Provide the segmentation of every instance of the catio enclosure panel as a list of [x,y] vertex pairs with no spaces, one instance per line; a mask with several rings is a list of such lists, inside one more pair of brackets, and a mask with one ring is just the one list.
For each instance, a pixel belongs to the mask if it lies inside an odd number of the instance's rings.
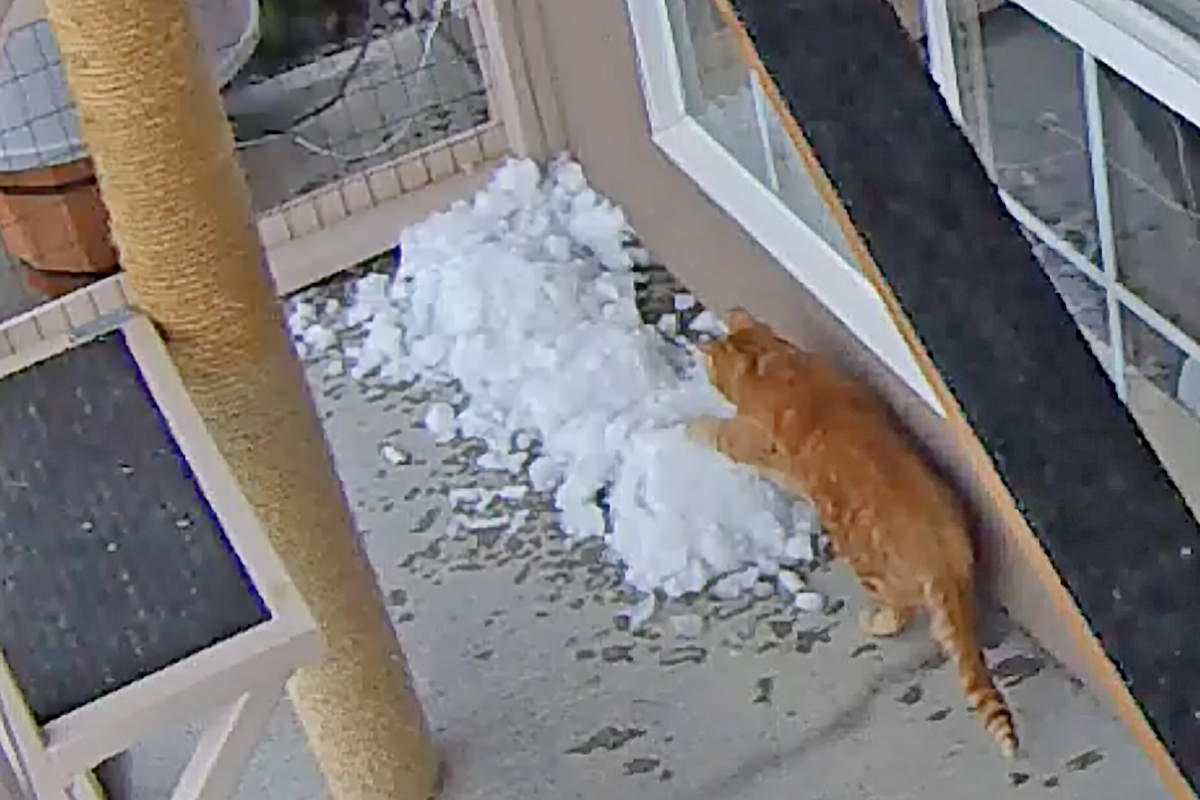
[[1200,641],[1190,634],[1200,601],[1200,530],[1179,493],[1113,389],[1013,220],[1009,217],[972,148],[955,124],[886,0],[734,0],[760,56],[808,138],[880,269],[1045,551],[1171,755],[1195,787],[1200,780]]
[[0,379],[0,646],[37,722],[44,723],[266,620],[270,614],[249,580],[148,389],[121,333],[113,333]]

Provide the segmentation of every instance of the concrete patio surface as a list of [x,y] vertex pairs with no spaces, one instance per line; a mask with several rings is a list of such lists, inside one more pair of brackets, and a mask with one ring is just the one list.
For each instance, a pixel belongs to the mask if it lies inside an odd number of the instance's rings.
[[[839,565],[816,570],[810,583],[830,600],[825,613],[804,614],[775,596],[719,602],[706,598],[663,605],[643,630],[630,631],[622,614],[630,608],[616,567],[605,563],[599,545],[573,545],[558,535],[546,499],[531,492],[519,505],[528,513],[517,533],[450,531],[449,489],[510,484],[512,479],[478,471],[470,442],[437,445],[419,422],[428,403],[456,397],[432,397],[422,391],[363,388],[348,377],[327,377],[321,360],[310,363],[310,378],[361,533],[379,574],[450,776],[444,798],[499,798],[889,798],[1040,797],[1126,800],[1167,796],[1140,750],[1098,701],[999,615],[991,616],[988,657],[1016,713],[1025,752],[1016,762],[1005,761],[966,707],[953,675],[919,627],[896,641],[870,642],[856,628],[861,597],[848,572]],[[239,797],[314,800],[328,796],[289,707],[283,705],[243,780]],[[181,766],[193,734],[182,732],[134,751],[135,798],[163,797]],[[313,297],[340,297],[346,284],[344,280],[318,290]]]

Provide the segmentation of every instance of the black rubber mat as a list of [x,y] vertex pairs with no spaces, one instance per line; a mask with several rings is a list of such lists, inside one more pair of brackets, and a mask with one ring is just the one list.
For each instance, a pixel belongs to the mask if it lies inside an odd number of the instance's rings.
[[158,410],[121,335],[112,334],[0,380],[0,645],[36,718],[42,723],[267,619],[267,612],[232,550]]
[[891,286],[1043,545],[1157,731],[1195,787],[1200,776],[1200,641],[1193,633],[1200,604],[1200,531],[1182,498],[1109,383],[945,105],[889,5],[883,0],[734,0],[765,65],[775,79]]

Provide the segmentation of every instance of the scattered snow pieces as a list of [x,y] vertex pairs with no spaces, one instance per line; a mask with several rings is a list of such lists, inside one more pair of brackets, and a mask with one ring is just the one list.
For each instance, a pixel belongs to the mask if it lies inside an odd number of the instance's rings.
[[493,529],[503,527],[507,527],[511,521],[511,515],[505,514],[486,517],[469,518],[461,516],[456,516],[455,521],[462,527],[471,531],[476,531]]
[[424,418],[424,425],[434,436],[437,442],[448,442],[457,436],[456,417],[453,407],[446,403],[433,403],[428,410]]
[[381,456],[392,466],[398,466],[411,463],[412,459],[411,454],[396,447],[389,443],[385,443],[380,449]]
[[639,630],[652,618],[657,607],[657,600],[654,593],[649,593],[646,597],[641,600],[630,608],[623,615],[628,619],[630,631],[635,631]]
[[324,373],[326,377],[341,377],[345,372],[345,362],[340,358],[334,357],[327,362]]
[[[795,536],[785,543],[783,554],[787,563],[794,563],[807,562],[813,560],[813,549],[811,537]],[[810,518],[808,525],[815,527],[816,521]]]
[[825,609],[825,599],[823,595],[817,592],[808,591],[804,591],[796,594],[793,602],[795,607],[801,611],[807,613],[817,613]]
[[528,470],[532,486],[536,491],[543,492],[550,490],[562,478],[562,468],[549,457],[542,457],[534,460],[530,465]]
[[453,509],[457,509],[469,504],[478,506],[480,504],[486,506],[491,501],[491,494],[477,487],[469,487],[467,488],[453,488],[448,490],[447,497],[449,505]]
[[[543,175],[531,160],[508,161],[476,196],[401,232],[399,265],[393,275],[372,274],[358,281],[345,312],[345,323],[366,333],[359,345],[343,349],[352,377],[394,383],[410,379],[462,388],[463,402],[432,404],[425,413],[424,424],[441,443],[458,436],[481,440],[486,447],[476,465],[514,474],[525,471],[534,490],[551,494],[563,533],[574,538],[602,537],[625,567],[627,584],[652,596],[659,589],[668,597],[698,591],[719,575],[713,593],[743,594],[754,590],[761,576],[808,557],[816,520],[810,508],[798,506],[753,472],[686,438],[683,425],[700,414],[729,415],[733,410],[713,389],[685,346],[677,341],[679,319],[674,313],[657,330],[643,323],[636,306],[634,265],[650,263],[648,253],[630,246],[633,236],[622,210],[589,188],[579,165],[561,158]],[[501,524],[494,503],[520,501],[524,486],[451,495],[451,504],[469,518],[463,526]],[[327,345],[327,337],[314,331],[313,308],[297,306],[293,314],[305,343],[316,349]],[[695,332],[719,334],[725,327],[708,311],[699,313],[689,326]],[[676,310],[691,309],[696,300],[682,293],[673,299]]]
[[697,614],[682,614],[670,617],[670,623],[675,636],[681,639],[698,639],[703,634],[704,626],[704,618]]
[[674,314],[663,314],[659,319],[656,326],[664,335],[671,337],[675,336],[678,331],[678,317]]
[[294,336],[301,335],[306,327],[315,320],[315,311],[312,305],[306,302],[298,302],[294,304],[291,314],[288,316],[287,323]]
[[723,322],[714,314],[708,310],[704,310],[693,318],[688,327],[693,332],[699,334],[707,334],[713,336],[719,336],[725,334],[727,329]]
[[756,567],[752,567],[725,576],[717,580],[710,588],[710,592],[713,597],[720,599],[733,599],[753,588],[759,579],[759,573]]
[[303,342],[316,354],[324,353],[336,344],[337,339],[333,331],[317,323],[313,323],[304,329],[302,336]]
[[804,579],[796,573],[789,570],[779,570],[776,578],[778,585],[784,589],[789,595],[798,595],[806,586]]
[[515,502],[524,498],[528,491],[528,487],[523,485],[506,486],[497,491],[497,496],[504,501]]

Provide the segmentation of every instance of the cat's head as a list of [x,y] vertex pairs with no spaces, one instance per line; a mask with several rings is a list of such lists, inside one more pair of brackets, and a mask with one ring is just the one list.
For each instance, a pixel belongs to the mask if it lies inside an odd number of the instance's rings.
[[730,401],[737,403],[736,392],[742,375],[753,365],[758,349],[756,340],[762,333],[771,334],[768,329],[743,308],[734,308],[725,315],[724,320],[728,332],[724,336],[700,343],[697,347],[703,356],[707,375],[713,386]]

